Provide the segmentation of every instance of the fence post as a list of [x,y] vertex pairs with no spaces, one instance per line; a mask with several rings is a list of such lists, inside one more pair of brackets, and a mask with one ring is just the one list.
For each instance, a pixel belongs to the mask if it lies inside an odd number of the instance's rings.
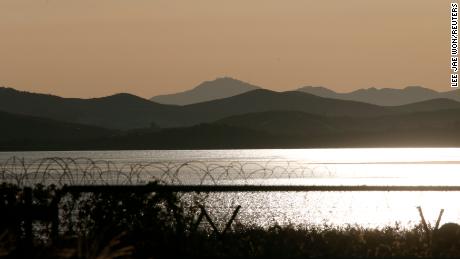
[[444,209],[441,209],[439,214],[438,216],[438,220],[437,218],[436,224],[434,230],[438,230],[442,216],[444,212]]
[[201,212],[204,216],[208,222],[211,226],[215,235],[218,236],[220,235],[219,231],[217,227],[212,220],[206,211],[207,210],[203,207],[205,206],[200,206],[201,210]]
[[24,209],[23,213],[25,213],[24,218],[25,241],[26,246],[28,249],[32,248],[33,243],[32,238],[32,188],[26,186],[23,190],[24,198],[23,196],[24,202]]
[[202,209],[201,208],[198,218],[195,222],[192,222],[191,229],[190,228],[191,234],[195,233],[204,216]]
[[211,226],[215,235],[218,237],[222,237],[227,231],[229,228],[230,230],[231,225],[236,217],[241,207],[239,204],[234,211],[230,219],[227,223],[223,231],[219,231],[217,227],[210,217],[205,208],[203,207],[205,206],[200,206],[201,210],[201,214],[199,218],[200,222],[201,220],[203,215]]
[[222,232],[221,234],[224,235],[229,228],[230,230],[231,225],[236,217],[241,207],[239,204],[233,213],[231,218],[230,219],[227,223],[225,228]]
[[60,201],[61,196],[61,192],[58,190],[57,189],[55,196],[52,201],[50,205],[50,209],[52,214],[51,217],[51,233],[53,242],[55,242],[58,240],[59,232],[59,207],[58,205]]
[[429,246],[431,243],[431,232],[427,224],[421,207],[419,205],[417,208],[419,212],[421,219],[422,226],[426,234],[426,241]]

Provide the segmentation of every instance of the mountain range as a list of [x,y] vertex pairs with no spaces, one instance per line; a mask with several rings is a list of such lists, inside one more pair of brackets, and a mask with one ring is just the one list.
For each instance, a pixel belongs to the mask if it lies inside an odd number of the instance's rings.
[[168,120],[167,115],[175,111],[179,107],[157,104],[145,99],[129,94],[122,93],[100,98],[85,99],[71,98],[64,98],[52,95],[24,92],[9,88],[0,88],[0,111],[18,114],[40,117],[56,120],[75,123],[84,124],[113,129],[124,129],[143,128],[154,126],[153,119],[161,116],[166,120],[165,124],[168,124]]
[[[460,89],[452,90],[441,92],[419,86],[409,86],[403,89],[383,88],[375,88],[359,89],[354,91],[343,93],[339,93],[327,88],[319,86],[305,86],[292,90],[304,92],[321,97],[362,102],[383,106],[397,106],[434,99],[445,98],[460,101]],[[167,95],[161,95],[150,98],[152,101],[163,104],[182,105],[186,105],[231,97],[237,95],[254,90],[263,88],[235,79],[228,77],[224,77],[202,83],[190,90],[178,93]]]
[[308,93],[325,98],[331,98],[345,100],[350,100],[374,104],[382,106],[395,106],[402,105],[434,99],[441,98],[445,98],[460,101],[460,89],[443,92],[439,92],[426,88],[418,86],[411,86],[401,89],[384,88],[380,89],[375,88],[361,89],[346,93],[339,93],[324,87],[305,86],[297,89],[299,91]]
[[[0,149],[88,149],[217,148],[260,148],[346,146],[452,146],[460,145],[460,102],[453,100],[459,91],[453,91],[442,93],[417,87],[411,87],[400,90],[362,90],[361,93],[388,94],[402,96],[412,92],[426,93],[415,96],[417,100],[426,98],[431,93],[435,98],[399,105],[383,106],[361,101],[321,97],[334,92],[325,88],[306,87],[311,93],[300,91],[277,92],[258,88],[227,97],[185,105],[161,104],[126,93],[91,99],[67,98],[44,94],[25,92],[3,87],[0,91]],[[234,79],[224,78],[202,84],[209,87],[222,81],[230,82]]]
[[435,99],[423,102],[393,107],[384,107],[371,104],[353,101],[325,98],[298,91],[278,92],[262,89],[258,89],[227,98],[182,106],[160,104],[129,94],[120,94],[99,98],[88,99],[64,98],[56,96],[24,92],[19,91],[9,88],[0,88],[0,111],[18,114],[40,117],[67,122],[83,124],[112,129],[125,130],[143,128],[162,128],[191,126],[201,123],[207,123],[222,119],[226,117],[248,113],[271,111],[300,111],[312,114],[327,116],[369,117],[400,114],[410,112],[460,108],[460,103],[449,99]]

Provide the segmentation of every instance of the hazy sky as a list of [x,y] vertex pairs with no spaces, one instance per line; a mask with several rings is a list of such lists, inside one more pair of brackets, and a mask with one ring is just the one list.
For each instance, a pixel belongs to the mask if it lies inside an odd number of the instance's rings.
[[326,1],[310,0],[60,0],[0,0],[0,85],[29,91],[51,93],[68,97],[90,97],[107,95],[117,92],[128,92],[145,97],[189,89],[203,81],[223,76],[229,76],[274,90],[287,90],[306,85],[322,85],[342,92],[365,87],[383,87],[402,88],[409,85],[421,85],[439,90],[449,90],[450,59],[450,0],[330,0]]

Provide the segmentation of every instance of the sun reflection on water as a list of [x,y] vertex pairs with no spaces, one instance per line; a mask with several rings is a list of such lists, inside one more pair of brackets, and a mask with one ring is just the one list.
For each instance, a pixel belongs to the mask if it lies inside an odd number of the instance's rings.
[[[0,152],[0,163],[13,156],[22,157],[29,161],[49,157],[70,157],[77,158],[86,157],[95,160],[109,161],[119,166],[131,163],[142,163],[163,162],[179,164],[192,161],[199,162],[200,166],[212,164],[225,166],[231,164],[242,166],[231,170],[222,178],[222,170],[217,170],[212,177],[203,177],[185,169],[177,175],[183,183],[196,184],[206,183],[215,184],[212,180],[219,179],[218,184],[293,185],[378,185],[382,186],[405,185],[443,185],[460,186],[460,148],[352,148],[348,149],[284,149],[256,150],[191,150],[109,151],[23,152]],[[460,192],[298,192],[294,193],[282,192],[270,192],[266,193],[219,193],[209,194],[206,203],[212,213],[218,215],[231,213],[230,207],[238,205],[242,206],[238,220],[243,222],[264,225],[276,222],[280,224],[311,224],[315,225],[330,224],[336,225],[357,224],[364,226],[381,227],[399,222],[403,226],[411,226],[421,221],[416,206],[422,206],[427,221],[434,224],[440,209],[446,209],[441,223],[452,222],[460,223],[460,207],[455,203],[460,197]]]

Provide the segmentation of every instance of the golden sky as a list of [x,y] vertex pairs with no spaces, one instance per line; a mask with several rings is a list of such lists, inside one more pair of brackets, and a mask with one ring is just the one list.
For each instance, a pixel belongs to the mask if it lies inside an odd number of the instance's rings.
[[107,95],[118,92],[127,92],[146,97],[189,89],[203,81],[223,76],[229,76],[274,90],[288,90],[307,85],[325,86],[340,92],[369,87],[381,87],[402,88],[409,85],[420,85],[443,91],[449,90],[450,69],[450,1],[442,0],[286,0],[35,0],[0,0],[0,85],[29,91],[51,93],[67,97],[91,97]]

